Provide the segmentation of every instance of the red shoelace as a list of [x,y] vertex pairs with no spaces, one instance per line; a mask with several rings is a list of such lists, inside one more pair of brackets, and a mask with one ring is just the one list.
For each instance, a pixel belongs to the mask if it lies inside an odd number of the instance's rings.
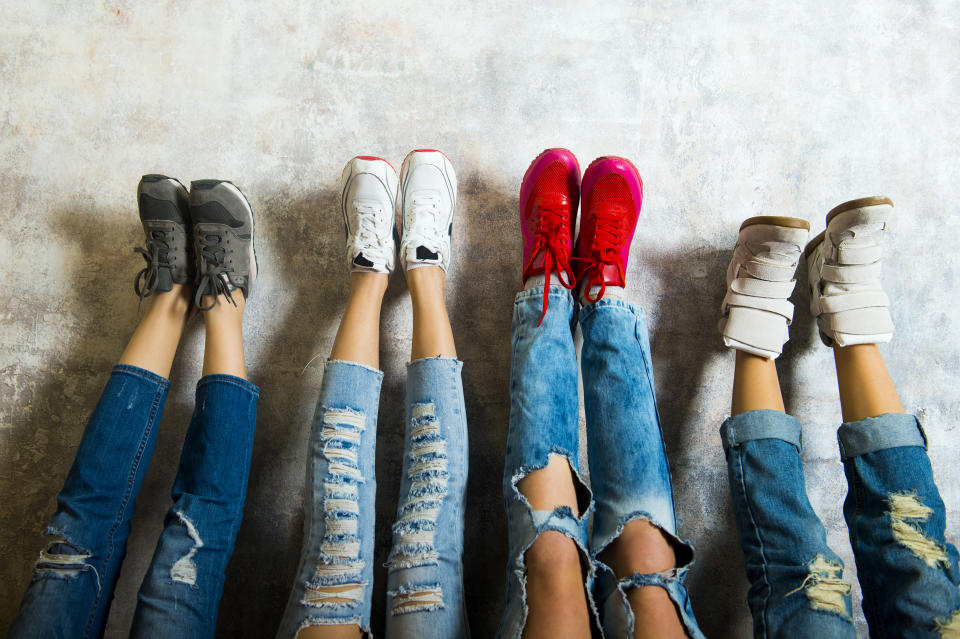
[[551,283],[550,277],[552,272],[556,272],[561,285],[568,289],[573,289],[577,282],[572,268],[569,241],[571,234],[569,222],[569,207],[568,198],[561,196],[552,201],[547,201],[537,208],[538,212],[534,243],[529,260],[523,271],[523,280],[527,279],[532,271],[539,255],[543,252],[544,292],[542,312],[538,327],[542,324],[548,305],[548,296]]
[[[621,210],[600,209],[596,210],[594,232],[588,256],[583,258],[575,258],[587,263],[580,280],[586,279],[587,283],[584,289],[584,298],[591,303],[595,302],[603,297],[607,281],[604,275],[604,266],[615,265],[617,269],[617,278],[616,285],[623,286],[625,279],[620,254],[625,242],[624,222],[625,218],[625,212]],[[596,297],[591,296],[590,291],[595,286],[601,287]]]

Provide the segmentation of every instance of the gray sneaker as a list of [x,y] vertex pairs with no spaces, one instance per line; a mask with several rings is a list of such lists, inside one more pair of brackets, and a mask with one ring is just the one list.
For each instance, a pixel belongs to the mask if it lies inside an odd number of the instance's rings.
[[185,284],[189,281],[190,269],[189,250],[190,224],[188,194],[186,188],[176,179],[157,174],[149,174],[142,177],[138,186],[138,199],[139,215],[145,234],[146,248],[137,247],[133,250],[144,257],[147,265],[135,276],[134,289],[139,298],[138,310],[144,299],[156,292],[171,291],[173,283]]
[[203,295],[224,296],[236,306],[231,292],[239,288],[247,299],[257,274],[257,268],[253,241],[254,227],[252,210],[247,200],[236,186],[227,181],[215,180],[199,180],[191,182],[190,197],[190,214],[193,224],[197,290],[195,294],[195,304],[201,310],[210,310],[217,302],[216,297],[210,305],[203,307],[201,300]]

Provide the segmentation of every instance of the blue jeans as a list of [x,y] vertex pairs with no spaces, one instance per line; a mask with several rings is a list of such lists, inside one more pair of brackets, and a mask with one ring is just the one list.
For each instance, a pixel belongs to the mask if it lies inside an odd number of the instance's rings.
[[[926,438],[915,416],[888,414],[841,425],[837,434],[849,490],[843,508],[862,588],[864,613],[873,637],[939,637],[941,628],[957,618],[960,607],[958,556],[956,548],[945,541],[945,512],[926,452]],[[855,637],[852,621],[850,586],[843,578],[843,563],[827,545],[824,527],[811,507],[805,491],[801,455],[801,423],[793,417],[771,409],[746,412],[726,420],[720,429],[727,460],[731,494],[750,587],[748,597],[756,637],[822,638],[829,637]]]
[[[542,324],[538,326],[544,290],[536,287],[516,294],[512,327],[511,408],[503,488],[509,531],[509,557],[506,604],[497,636],[520,638],[527,616],[524,554],[543,531],[559,531],[573,540],[586,560],[585,588],[593,612],[605,637],[631,636],[635,620],[626,596],[632,588],[653,585],[663,587],[676,605],[688,633],[695,638],[701,637],[683,581],[693,561],[693,547],[678,537],[670,476],[657,412],[646,320],[642,310],[618,299],[606,298],[575,311],[574,299],[568,290],[555,286],[549,288],[549,304]],[[678,566],[662,573],[629,575],[618,579],[611,568],[597,558],[621,533],[627,522],[644,519],[660,528],[671,541],[677,554]],[[547,464],[551,453],[566,458],[578,479],[581,505],[579,517],[566,506],[550,511],[535,511],[517,489],[518,480]],[[579,477],[577,362],[572,329],[576,317],[584,337],[581,354],[591,491]]]
[[[117,365],[114,370],[87,425],[70,473],[57,499],[57,510],[44,534],[52,538],[37,560],[32,578],[9,636],[13,638],[62,637],[101,637],[125,552],[135,500],[150,461],[170,381],[135,366]],[[208,375],[197,382],[196,406],[185,440],[172,495],[174,501],[140,591],[131,636],[213,637],[225,571],[242,517],[255,426],[258,389],[245,380],[227,375]]]
[[[407,366],[405,438],[400,489],[401,499],[393,529],[393,544],[388,560],[386,636],[449,639],[470,637],[465,605],[462,564],[465,496],[468,463],[466,421],[461,375],[462,363],[449,357],[416,360]],[[370,630],[375,528],[375,441],[382,372],[353,362],[327,361],[312,431],[307,471],[307,496],[304,539],[298,571],[277,636],[281,639],[293,638],[300,629],[318,625],[357,625],[369,636]]]

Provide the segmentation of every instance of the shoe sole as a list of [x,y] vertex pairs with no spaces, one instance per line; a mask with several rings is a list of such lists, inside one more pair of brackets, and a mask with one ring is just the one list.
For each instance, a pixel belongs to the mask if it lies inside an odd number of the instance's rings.
[[[407,154],[401,165],[400,177],[399,181],[400,191],[397,201],[395,216],[399,219],[399,224],[395,223],[395,229],[399,229],[400,236],[397,240],[398,250],[402,240],[404,217],[403,213],[405,195],[402,187],[408,177],[408,160],[416,153],[440,153],[444,159],[443,176],[448,188],[452,194],[453,206],[447,224],[451,246],[451,253],[448,257],[452,260],[453,249],[452,244],[452,225],[458,205],[459,196],[457,187],[455,170],[448,156],[441,151],[433,149],[416,149]],[[455,176],[452,180],[450,176],[451,172]]]
[[808,221],[803,219],[783,216],[757,216],[749,218],[742,223],[740,227],[741,231],[749,226],[758,225],[768,225],[799,229],[810,231],[810,225]]
[[[826,225],[829,226],[829,223],[838,215],[853,209],[862,208],[869,206],[886,205],[895,206],[890,198],[883,196],[871,196],[845,202],[837,206],[830,210],[826,217]],[[804,258],[807,259],[824,239],[826,234],[826,229],[809,242],[804,251]]]

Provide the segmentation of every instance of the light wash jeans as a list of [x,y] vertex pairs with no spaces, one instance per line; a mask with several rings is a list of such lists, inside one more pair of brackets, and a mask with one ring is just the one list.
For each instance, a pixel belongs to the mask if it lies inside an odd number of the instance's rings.
[[[520,292],[515,299],[512,328],[511,407],[503,488],[509,531],[509,557],[506,604],[497,636],[513,639],[521,636],[527,615],[524,554],[542,532],[556,530],[573,539],[588,562],[585,584],[590,605],[604,637],[630,637],[636,621],[626,598],[630,589],[650,585],[663,587],[676,605],[690,637],[702,638],[683,581],[693,561],[693,548],[677,536],[671,481],[657,412],[646,320],[642,310],[618,299],[606,298],[575,311],[574,297],[565,288],[554,286],[549,289],[549,306],[539,327],[544,290],[539,287]],[[581,517],[565,507],[550,511],[535,511],[515,487],[519,479],[546,465],[551,454],[564,456],[579,479],[577,365],[572,328],[578,320],[584,337],[581,353],[591,490],[580,480]],[[632,520],[645,519],[659,527],[671,540],[677,553],[678,566],[662,573],[630,575],[620,579],[597,557]]]
[[[87,425],[72,468],[57,500],[57,510],[44,534],[52,538],[35,563],[32,579],[8,637],[15,639],[101,637],[126,549],[135,500],[152,456],[169,381],[146,370],[119,364],[114,370]],[[226,568],[242,518],[251,458],[259,390],[246,380],[226,375],[208,375],[197,383],[195,409],[185,440],[172,495],[174,503],[165,520],[165,526],[139,593],[131,637],[214,637]]]
[[[926,449],[926,438],[915,416],[888,414],[840,425],[838,438],[849,490],[843,507],[863,595],[863,609],[872,637],[939,637],[953,615],[954,631],[960,622],[960,573],[956,548],[945,541],[945,509],[934,481]],[[721,427],[733,504],[750,587],[747,596],[757,638],[822,639],[829,637],[856,637],[852,623],[850,586],[843,578],[843,563],[827,545],[824,527],[811,507],[805,491],[801,455],[801,424],[796,418],[773,410],[756,410],[729,418]]]
[[[468,461],[466,418],[461,377],[462,362],[447,357],[416,360],[407,367],[406,406],[406,431],[399,504],[393,530],[393,543],[388,562],[386,634],[390,637],[453,639],[469,637],[462,572],[464,508]],[[318,625],[356,624],[369,636],[373,579],[375,504],[375,441],[382,372],[353,362],[327,361],[312,432],[307,469],[307,496],[304,539],[299,568],[277,636],[281,639],[292,639],[301,628]]]

